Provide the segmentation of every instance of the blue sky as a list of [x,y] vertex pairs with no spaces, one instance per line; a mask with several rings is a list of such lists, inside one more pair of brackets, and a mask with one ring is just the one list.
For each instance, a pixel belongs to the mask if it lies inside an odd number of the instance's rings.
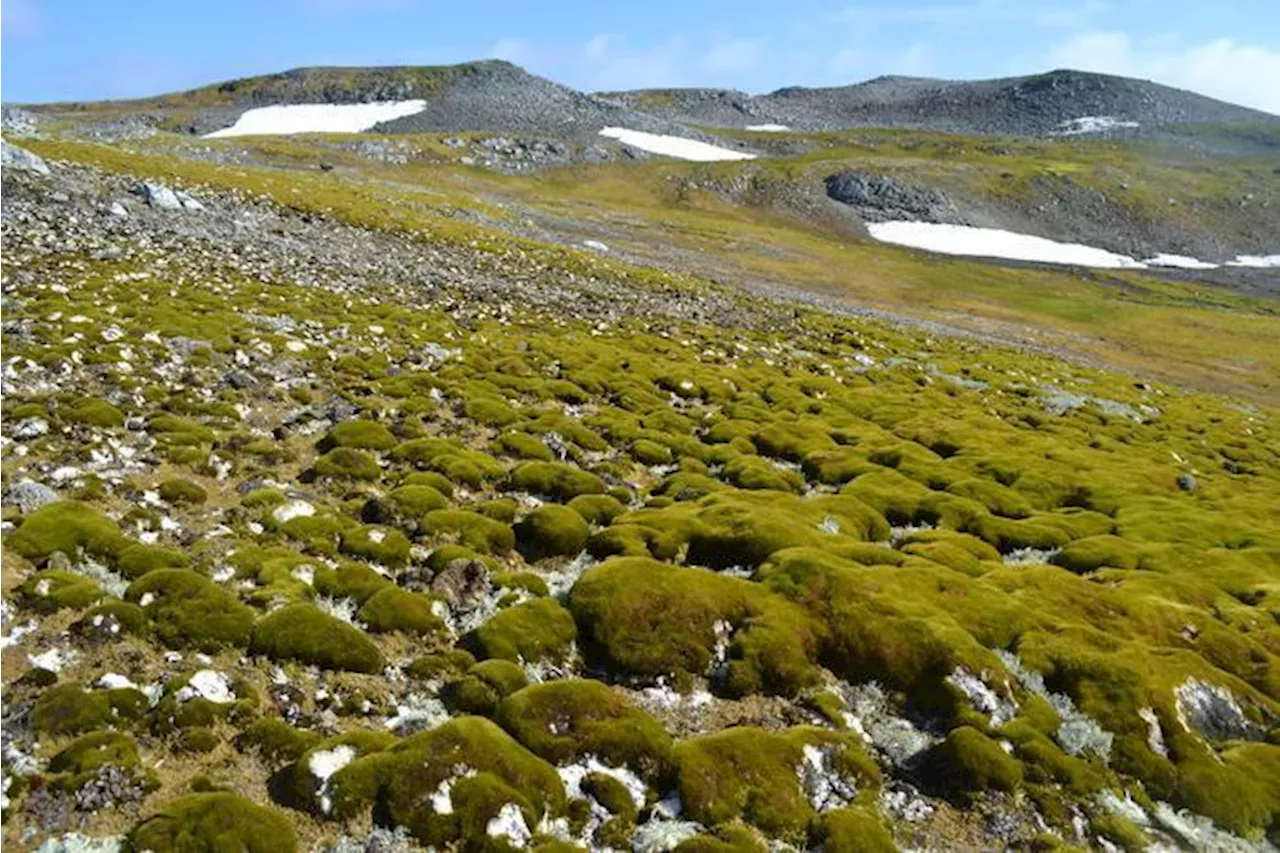
[[613,3],[512,0],[222,0],[216,3],[82,0],[4,0],[0,7],[0,94],[6,102],[141,96],[302,65],[439,64],[498,55],[544,75],[586,90],[708,84],[762,92],[785,85],[836,85],[890,73],[965,78],[990,77],[1072,67],[1144,77],[1280,113],[1280,0],[879,0],[864,2],[809,0],[655,0]]

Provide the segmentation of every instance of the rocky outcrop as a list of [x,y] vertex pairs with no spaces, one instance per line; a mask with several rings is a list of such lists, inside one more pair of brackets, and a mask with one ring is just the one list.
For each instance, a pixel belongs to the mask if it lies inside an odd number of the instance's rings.
[[6,140],[0,140],[0,164],[5,168],[11,168],[46,175],[50,174],[51,170],[48,164],[39,156],[25,149],[10,143]]
[[935,188],[918,187],[902,183],[890,176],[858,170],[849,170],[830,175],[825,180],[826,191],[829,198],[855,208],[864,220],[873,222],[903,220],[956,224],[965,224],[964,219],[944,192]]

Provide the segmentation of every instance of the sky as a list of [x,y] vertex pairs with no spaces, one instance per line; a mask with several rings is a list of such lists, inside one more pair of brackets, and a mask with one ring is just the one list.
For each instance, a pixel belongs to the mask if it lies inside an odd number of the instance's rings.
[[137,97],[305,65],[443,64],[490,57],[508,59],[537,73],[586,91],[696,85],[764,92],[788,85],[844,85],[888,73],[968,79],[1032,73],[1066,67],[1146,78],[1280,114],[1280,0],[875,0],[869,3],[846,0],[647,0],[615,3],[506,0],[222,0],[218,3],[141,0],[0,0],[0,100],[22,102]]

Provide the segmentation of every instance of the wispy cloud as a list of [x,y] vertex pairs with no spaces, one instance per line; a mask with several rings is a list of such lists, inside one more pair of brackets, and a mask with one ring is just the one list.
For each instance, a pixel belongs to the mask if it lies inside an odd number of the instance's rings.
[[39,4],[34,0],[5,0],[0,7],[0,31],[5,39],[26,39],[37,35],[44,27],[44,16]]
[[1044,57],[1047,67],[1063,67],[1151,79],[1280,115],[1280,90],[1273,81],[1280,80],[1280,52],[1259,46],[1239,43],[1231,39],[1219,38],[1197,44],[1182,46],[1159,40],[1137,42],[1124,32],[1096,31],[1078,35],[1054,45]]

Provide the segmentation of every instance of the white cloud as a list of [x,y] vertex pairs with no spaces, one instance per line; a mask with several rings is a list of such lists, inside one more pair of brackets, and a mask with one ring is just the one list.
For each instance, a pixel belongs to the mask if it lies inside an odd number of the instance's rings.
[[1274,84],[1280,77],[1280,53],[1260,46],[1241,44],[1225,37],[1190,46],[1178,46],[1163,42],[1136,43],[1124,32],[1097,31],[1078,35],[1051,47],[1044,58],[1048,68],[1067,68],[1145,78],[1280,115],[1280,88]]
[[6,37],[24,39],[36,35],[43,27],[44,21],[42,12],[38,4],[32,0],[5,0],[0,7],[0,29]]

